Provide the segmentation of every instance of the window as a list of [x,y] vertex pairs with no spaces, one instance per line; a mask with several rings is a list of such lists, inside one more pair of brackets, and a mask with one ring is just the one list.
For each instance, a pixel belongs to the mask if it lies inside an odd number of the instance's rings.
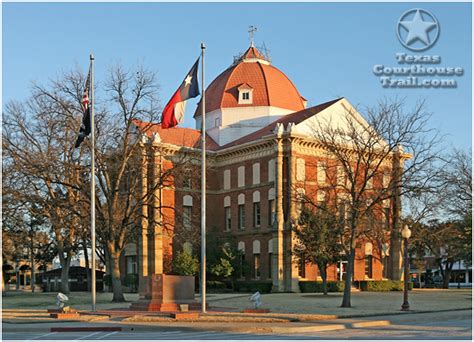
[[299,181],[305,181],[305,160],[301,158],[298,158],[296,164],[296,180]]
[[137,272],[137,257],[135,256],[127,256],[126,259],[127,262],[126,267],[126,273],[129,274],[136,274]]
[[229,207],[225,207],[225,231],[230,231],[231,229],[231,208]]
[[191,176],[189,175],[184,175],[183,182],[183,189],[191,189],[191,184],[192,184],[191,180]]
[[253,174],[252,181],[253,185],[261,184],[260,183],[260,163],[256,163],[252,165]]
[[275,159],[272,159],[268,161],[268,182],[276,181],[275,180]]
[[241,104],[252,104],[252,96],[253,90],[251,86],[249,84],[245,83],[243,84],[242,84],[237,88],[239,92],[238,99],[238,103]]
[[261,252],[260,245],[260,241],[258,240],[254,240],[252,245],[252,249],[254,262],[254,271],[253,278],[256,279],[260,279],[261,273],[260,253]]
[[365,258],[365,274],[366,278],[372,278],[372,259],[372,255],[367,255]]
[[238,272],[239,278],[244,278],[245,276],[245,272],[244,268],[245,264],[245,243],[242,241],[240,241],[237,246],[238,246],[237,249],[239,254],[238,258],[239,262],[239,268]]
[[256,228],[260,227],[261,223],[261,216],[260,197],[260,193],[259,191],[255,191],[252,196],[253,198],[253,227]]
[[240,166],[239,168],[238,166],[238,187],[242,187],[245,186],[245,168],[244,166]]
[[240,278],[245,278],[245,254],[243,251],[242,254],[240,256],[239,274]]
[[260,254],[254,254],[254,278],[256,279],[260,279],[261,274],[260,271]]
[[318,190],[317,193],[317,201],[320,202],[324,202],[325,200],[326,194],[324,190]]
[[317,163],[317,180],[319,184],[324,184],[326,181],[326,164],[323,162],[321,161]]
[[191,228],[192,210],[192,206],[183,206],[183,228],[187,229],[185,230],[190,230]]
[[269,208],[268,213],[269,217],[268,218],[269,226],[273,226],[276,220],[275,199],[274,201],[274,199],[270,199],[272,200],[269,200]]
[[224,185],[223,183],[224,190],[227,190],[231,188],[231,171],[229,170],[224,170]]
[[342,186],[344,186],[345,176],[344,167],[342,166],[337,166],[337,185]]
[[238,227],[240,230],[244,230],[245,228],[245,206],[244,204],[240,204],[238,207]]
[[260,202],[256,202],[254,203],[253,204],[253,213],[254,221],[253,223],[255,228],[256,228],[260,227],[261,223],[261,213]]

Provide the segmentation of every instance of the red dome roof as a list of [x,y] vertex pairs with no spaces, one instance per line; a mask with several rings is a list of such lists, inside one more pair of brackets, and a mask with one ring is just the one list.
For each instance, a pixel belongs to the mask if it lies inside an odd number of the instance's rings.
[[[240,107],[271,106],[294,111],[304,110],[304,105],[303,100],[296,88],[286,75],[276,68],[269,64],[258,50],[254,47],[250,47],[237,62],[222,73],[210,84],[206,90],[206,113],[221,108]],[[238,104],[238,88],[244,84],[250,86],[253,90],[253,100],[252,104]],[[194,116],[200,116],[201,110],[199,105]]]

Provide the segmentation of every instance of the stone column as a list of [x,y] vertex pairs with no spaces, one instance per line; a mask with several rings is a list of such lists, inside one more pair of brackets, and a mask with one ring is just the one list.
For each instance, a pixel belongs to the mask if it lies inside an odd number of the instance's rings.
[[150,243],[151,247],[150,254],[150,275],[163,273],[163,231],[162,226],[161,203],[161,188],[159,184],[161,176],[161,157],[160,144],[161,140],[158,133],[154,133],[152,144],[152,158],[153,162],[152,169],[152,187],[153,193],[151,203],[152,201],[152,216],[151,239]]
[[389,276],[390,279],[395,280],[402,280],[402,262],[401,235],[401,191],[401,178],[403,163],[401,160],[400,151],[396,151],[393,156],[392,171],[392,177],[391,181],[392,187],[392,225],[390,242]]
[[283,210],[283,158],[282,141],[281,136],[283,132],[283,126],[279,123],[276,129],[277,139],[275,140],[276,146],[275,175],[275,199],[276,221],[276,229],[273,233],[272,277],[273,286],[272,290],[276,292],[284,292],[284,287],[283,277],[284,275],[284,262],[283,255],[284,251],[283,238],[284,223]]
[[147,194],[148,190],[148,154],[146,141],[148,140],[145,134],[143,135],[140,142],[141,158],[141,195],[142,199],[141,212],[140,229],[138,239],[138,251],[137,249],[138,259],[137,261],[138,265],[139,288],[138,290],[140,294],[143,294],[147,288],[146,278],[148,275],[148,204]]
[[[285,259],[285,277],[286,291],[299,292],[298,264],[298,260],[293,252],[293,248],[296,243],[295,234],[293,231],[293,225],[297,223],[298,217],[296,207],[296,188],[295,190],[296,182],[296,158],[294,146],[294,140],[289,135],[288,142],[288,167],[288,190],[289,210],[288,221],[286,222],[285,249],[286,254]],[[291,134],[291,130],[294,124],[290,123],[288,127],[288,133]]]

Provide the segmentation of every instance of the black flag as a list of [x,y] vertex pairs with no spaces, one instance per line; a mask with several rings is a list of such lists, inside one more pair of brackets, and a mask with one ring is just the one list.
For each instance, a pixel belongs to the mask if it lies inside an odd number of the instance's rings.
[[91,79],[91,70],[89,67],[89,72],[87,78],[83,95],[82,100],[83,115],[82,122],[76,143],[75,144],[75,148],[78,148],[81,144],[86,136],[88,136],[91,132],[91,120],[90,105],[89,107],[90,102],[89,98]]

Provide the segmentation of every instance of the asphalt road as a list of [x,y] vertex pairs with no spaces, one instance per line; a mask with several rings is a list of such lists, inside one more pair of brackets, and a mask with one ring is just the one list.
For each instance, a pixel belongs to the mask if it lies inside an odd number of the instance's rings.
[[22,331],[20,326],[18,330],[6,329],[4,324],[3,340],[282,340],[303,339],[307,340],[350,339],[372,339],[385,340],[389,339],[430,340],[471,340],[472,330],[471,312],[466,310],[461,312],[445,312],[441,313],[405,315],[401,317],[392,316],[388,317],[376,317],[381,320],[389,318],[392,324],[388,326],[346,329],[334,331],[285,334],[271,334],[239,333],[212,331],[194,329],[161,327],[154,327],[150,330],[142,331],[138,330],[132,331],[132,326],[124,326],[123,331],[117,332],[46,332]]

